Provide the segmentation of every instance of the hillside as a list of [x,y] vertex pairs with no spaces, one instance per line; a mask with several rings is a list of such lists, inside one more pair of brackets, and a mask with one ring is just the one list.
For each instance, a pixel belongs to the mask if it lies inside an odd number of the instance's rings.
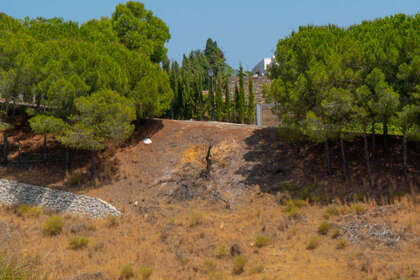
[[[99,179],[94,187],[85,181],[89,156],[81,152],[74,153],[72,162],[73,174],[65,176],[63,161],[56,161],[48,165],[12,166],[0,168],[0,177],[86,194],[103,199],[118,208],[124,214],[118,219],[95,220],[66,216],[63,232],[59,236],[49,237],[42,233],[44,224],[51,213],[31,215],[13,208],[0,209],[0,227],[1,249],[38,273],[48,275],[50,279],[118,279],[131,264],[138,279],[146,279],[147,271],[152,270],[151,279],[397,279],[417,279],[420,274],[420,263],[418,259],[420,222],[417,192],[418,180],[416,165],[420,157],[413,148],[409,156],[411,176],[409,181],[403,184],[400,178],[397,159],[388,157],[380,146],[374,171],[375,187],[369,190],[366,182],[362,156],[357,152],[358,140],[346,144],[350,165],[351,181],[343,182],[340,175],[339,147],[333,147],[334,176],[326,176],[322,145],[303,143],[288,145],[278,134],[276,128],[205,122],[161,120],[147,120],[124,145],[110,148],[98,155]],[[17,138],[21,141],[25,159],[36,158],[41,150],[41,138],[28,132],[13,132],[11,138],[11,160],[15,159]],[[76,250],[69,248],[69,237],[82,236],[89,240],[87,247]],[[52,159],[59,159],[64,151],[49,138],[49,148]],[[211,144],[211,167],[208,173],[206,157]],[[390,148],[397,154],[399,145],[396,141]],[[145,145],[142,140],[149,136],[153,144]],[[235,258],[240,253],[245,259]]]

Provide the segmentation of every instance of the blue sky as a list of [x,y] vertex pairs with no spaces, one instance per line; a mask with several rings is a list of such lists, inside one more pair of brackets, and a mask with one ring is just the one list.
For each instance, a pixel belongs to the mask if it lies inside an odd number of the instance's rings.
[[[147,9],[151,10],[166,22],[170,28],[172,38],[167,46],[169,58],[180,60],[183,53],[188,53],[192,50],[204,48],[206,40],[210,37],[217,41],[219,45],[224,51],[229,63],[236,68],[241,62],[245,69],[250,69],[262,58],[272,55],[279,39],[284,37],[301,25],[312,24],[326,24],[330,23],[342,26],[346,26],[358,23],[365,19],[372,19],[398,13],[414,14],[420,12],[420,0],[258,0],[214,0],[210,1],[202,0],[143,0]],[[14,17],[21,18],[28,16],[32,18],[40,16],[48,18],[53,17],[59,17],[81,23],[93,18],[98,18],[111,15],[117,3],[127,1],[109,0],[0,0],[0,10]]]

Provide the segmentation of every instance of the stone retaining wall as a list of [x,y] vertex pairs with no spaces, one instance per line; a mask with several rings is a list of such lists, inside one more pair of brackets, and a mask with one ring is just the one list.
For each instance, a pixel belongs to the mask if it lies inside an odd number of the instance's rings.
[[65,213],[88,216],[95,218],[106,217],[110,215],[119,216],[120,212],[116,208],[100,199],[90,197],[83,195],[77,195],[73,193],[42,187],[20,183],[8,180],[0,179],[0,205],[17,205],[22,204],[43,206],[48,209],[59,211]]

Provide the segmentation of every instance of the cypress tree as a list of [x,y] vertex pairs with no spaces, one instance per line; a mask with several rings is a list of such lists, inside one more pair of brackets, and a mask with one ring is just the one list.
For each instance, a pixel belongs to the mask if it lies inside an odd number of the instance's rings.
[[223,72],[219,71],[218,72],[216,83],[216,87],[215,104],[215,119],[218,121],[222,121],[223,119],[223,106],[224,108],[222,93],[222,73]]
[[248,100],[247,119],[248,123],[251,124],[254,122],[255,116],[255,98],[253,90],[253,79],[251,75],[249,78],[249,87]]
[[239,113],[238,115],[239,109],[239,91],[238,86],[239,85],[235,84],[234,102],[234,103],[232,107],[234,108],[233,111],[232,115],[234,116],[231,118],[235,120],[235,122],[239,122]]
[[231,97],[230,95],[229,82],[227,78],[225,81],[225,106],[224,111],[225,115],[225,119],[229,122],[231,121],[231,114],[232,110]]
[[244,77],[243,68],[241,64],[239,72],[239,91],[238,110],[238,119],[239,123],[244,123],[245,113],[246,109],[245,104],[245,96],[244,81]]

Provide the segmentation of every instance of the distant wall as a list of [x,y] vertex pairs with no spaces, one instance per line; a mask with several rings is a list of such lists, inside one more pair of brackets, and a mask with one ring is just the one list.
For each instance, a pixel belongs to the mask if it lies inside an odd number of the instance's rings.
[[90,197],[83,195],[78,195],[73,193],[56,190],[48,188],[25,184],[7,180],[0,179],[0,205],[18,205],[23,204],[43,206],[48,209],[55,210],[65,213],[88,216],[95,218],[106,217],[110,215],[119,216],[120,212],[113,206],[99,199]]

